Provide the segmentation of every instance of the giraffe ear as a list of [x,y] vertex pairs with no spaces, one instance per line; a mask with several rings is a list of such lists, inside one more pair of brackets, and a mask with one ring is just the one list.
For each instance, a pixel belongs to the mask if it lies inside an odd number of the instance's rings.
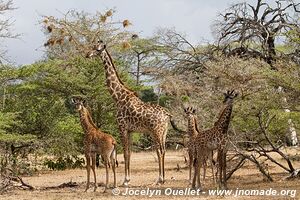
[[86,100],[84,100],[81,102],[85,105],[86,104]]
[[74,98],[71,98],[71,101],[74,105],[75,103],[75,102]]
[[240,94],[238,93],[237,93],[233,96],[236,97]]
[[196,109],[193,109],[193,114],[197,113],[196,112]]
[[184,112],[188,111],[186,110],[188,109],[184,108]]

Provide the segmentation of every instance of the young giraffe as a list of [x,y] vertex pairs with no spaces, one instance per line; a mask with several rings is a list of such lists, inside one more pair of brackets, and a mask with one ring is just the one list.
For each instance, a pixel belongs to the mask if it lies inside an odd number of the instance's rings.
[[168,123],[171,115],[161,107],[157,105],[142,102],[135,94],[135,93],[126,87],[120,79],[117,72],[112,59],[106,48],[106,45],[100,40],[93,50],[88,55],[88,57],[92,57],[99,54],[101,59],[102,59],[106,74],[106,83],[110,93],[114,99],[117,109],[117,119],[120,131],[124,151],[125,171],[125,177],[123,185],[126,186],[130,183],[130,160],[131,152],[130,148],[131,144],[131,132],[140,132],[150,134],[154,142],[158,158],[159,166],[159,176],[156,184],[164,183],[165,179],[164,161],[165,159],[165,144],[168,127]]
[[[188,107],[184,109],[184,111],[186,114],[188,122],[188,131],[187,131],[189,138],[189,140],[187,144],[188,148],[189,162],[189,179],[190,185],[192,182],[192,170],[194,162],[194,158],[196,158],[195,145],[195,140],[198,134],[202,132],[200,131],[199,131],[197,119],[195,115],[196,111],[197,110],[191,107]],[[210,164],[211,164],[213,180],[214,182],[214,167],[213,160],[212,155],[213,157],[213,151],[212,154],[207,157],[211,162]],[[205,179],[206,175],[206,171],[207,165],[206,160],[203,164],[203,179]],[[181,130],[180,130],[180,132],[185,132]]]
[[114,177],[114,187],[116,187],[116,172],[115,170],[117,162],[116,142],[114,138],[110,135],[105,133],[98,129],[92,120],[90,113],[84,105],[84,101],[77,98],[73,98],[72,101],[75,104],[76,108],[80,115],[81,124],[85,134],[84,137],[84,145],[85,155],[87,163],[86,162],[87,176],[87,185],[85,191],[89,190],[90,181],[90,177],[91,159],[92,161],[92,169],[94,177],[95,184],[94,191],[96,191],[97,185],[95,169],[96,161],[96,154],[98,153],[102,157],[106,170],[106,181],[104,193],[108,187],[109,177],[108,169],[111,164]]
[[227,132],[231,118],[234,97],[235,98],[238,94],[233,91],[227,91],[227,93],[224,93],[225,97],[223,102],[225,107],[221,111],[220,115],[217,121],[211,129],[203,131],[203,132],[198,134],[196,138],[195,143],[196,157],[194,167],[194,174],[192,183],[192,187],[195,188],[196,186],[196,180],[197,182],[197,187],[201,189],[200,176],[200,168],[203,163],[207,161],[205,160],[212,155],[212,151],[217,150],[218,154],[217,155],[217,163],[219,179],[217,178],[220,189],[221,187],[227,188],[226,181],[226,148],[228,140]]
[[188,123],[188,131],[187,131],[189,138],[189,140],[187,144],[188,149],[189,163],[189,181],[191,184],[192,166],[193,168],[194,158],[194,153],[195,155],[194,146],[194,142],[199,132],[196,120],[195,114],[196,110],[191,107],[184,108],[184,110],[187,117]]

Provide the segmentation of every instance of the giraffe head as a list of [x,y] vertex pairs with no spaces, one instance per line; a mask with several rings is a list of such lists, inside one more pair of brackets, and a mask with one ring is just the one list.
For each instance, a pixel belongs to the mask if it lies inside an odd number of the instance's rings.
[[99,40],[96,45],[94,45],[93,49],[85,56],[88,58],[90,58],[98,55],[102,53],[101,52],[105,50],[106,48],[106,46],[102,40]]
[[229,104],[233,102],[233,100],[238,96],[238,92],[237,94],[234,90],[230,91],[229,90],[225,93],[224,94],[224,99],[223,103],[225,104]]
[[184,108],[184,111],[188,119],[192,119],[194,116],[196,112],[196,111],[197,110],[192,107],[186,107],[188,108]]
[[184,113],[185,111],[186,115],[194,115],[196,113],[196,109],[195,109],[192,107],[186,107],[188,108],[184,108]]
[[81,98],[72,98],[71,102],[72,100],[72,102],[75,106],[77,111],[79,111],[79,112],[83,110],[85,102],[86,101]]

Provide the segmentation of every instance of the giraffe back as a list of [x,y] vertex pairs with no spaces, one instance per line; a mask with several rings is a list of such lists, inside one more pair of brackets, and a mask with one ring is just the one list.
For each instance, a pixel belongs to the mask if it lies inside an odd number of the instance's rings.
[[136,98],[133,97],[126,100],[123,105],[119,105],[117,116],[118,121],[122,124],[127,126],[128,131],[154,132],[153,131],[158,129],[163,125],[164,125],[168,122],[170,114],[164,110],[161,106],[155,104],[145,103],[136,97]]

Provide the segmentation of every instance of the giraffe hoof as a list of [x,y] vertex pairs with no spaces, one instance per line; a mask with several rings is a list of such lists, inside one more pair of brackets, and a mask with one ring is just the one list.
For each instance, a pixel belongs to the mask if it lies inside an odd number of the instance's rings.
[[120,186],[123,187],[129,187],[129,181],[124,181],[122,185]]
[[157,178],[159,179],[153,184],[156,185],[162,185],[166,182],[161,178]]
[[191,188],[192,190],[203,191],[202,187],[200,187],[192,186]]

